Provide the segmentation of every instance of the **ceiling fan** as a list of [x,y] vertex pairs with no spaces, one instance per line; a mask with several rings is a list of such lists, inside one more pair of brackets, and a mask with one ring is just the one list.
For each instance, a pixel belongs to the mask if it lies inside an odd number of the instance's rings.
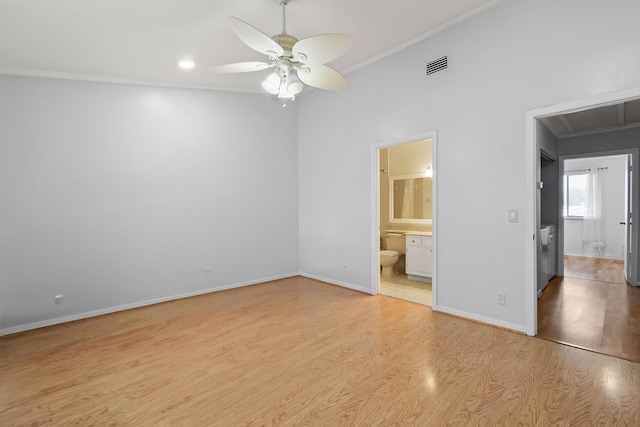
[[262,83],[262,87],[271,94],[285,100],[292,99],[304,89],[304,84],[320,89],[335,90],[347,89],[349,85],[348,81],[338,72],[325,64],[339,57],[347,51],[353,40],[352,36],[344,34],[327,34],[315,36],[299,40],[286,32],[286,19],[285,8],[290,0],[276,0],[282,8],[282,32],[272,37],[267,35],[249,24],[235,17],[230,17],[231,28],[240,39],[251,48],[270,57],[268,62],[244,62],[222,65],[212,68],[214,72],[225,73],[254,72],[272,68],[276,69]]

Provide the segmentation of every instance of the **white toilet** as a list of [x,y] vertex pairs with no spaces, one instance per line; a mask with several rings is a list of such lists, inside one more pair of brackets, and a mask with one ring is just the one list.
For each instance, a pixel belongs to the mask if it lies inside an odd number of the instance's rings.
[[382,268],[381,273],[381,277],[388,277],[395,274],[394,268],[400,257],[400,255],[406,252],[406,238],[404,234],[394,233],[389,233],[385,235],[385,247],[388,249],[380,251],[380,264]]

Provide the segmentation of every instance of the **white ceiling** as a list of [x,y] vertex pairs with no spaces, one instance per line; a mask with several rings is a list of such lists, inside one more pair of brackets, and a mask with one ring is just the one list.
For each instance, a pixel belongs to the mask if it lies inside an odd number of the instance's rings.
[[550,131],[558,138],[563,138],[582,135],[636,127],[640,127],[640,99],[637,99],[606,106],[599,107],[577,112],[541,118],[541,120]]
[[[229,75],[212,73],[211,66],[244,61],[261,61],[266,59],[240,42],[230,28],[228,17],[234,16],[247,22],[271,36],[281,32],[281,10],[277,0],[0,0],[0,73],[68,78],[98,81],[132,83],[256,92],[261,91],[260,83],[267,71]],[[288,33],[300,39],[325,33],[348,33],[357,39],[347,54],[328,65],[345,74],[359,68],[507,0],[291,0],[286,9]],[[194,69],[187,71],[177,68],[177,63],[183,59],[191,59],[197,64]]]

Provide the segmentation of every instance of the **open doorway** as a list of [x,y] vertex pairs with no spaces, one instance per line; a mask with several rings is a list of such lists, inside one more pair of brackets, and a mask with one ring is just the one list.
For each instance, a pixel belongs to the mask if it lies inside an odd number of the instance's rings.
[[563,252],[564,277],[569,277],[613,283],[626,284],[630,276],[631,264],[633,260],[628,258],[628,251],[631,225],[628,219],[631,215],[629,199],[631,195],[629,180],[631,161],[631,153],[618,155],[564,158],[562,166],[563,172],[560,191],[562,195]]
[[[564,109],[555,106],[552,114],[531,114],[536,153],[555,155],[537,158],[535,208],[537,275],[537,294],[534,302],[534,329],[539,337],[634,361],[640,361],[640,347],[637,342],[632,321],[640,312],[640,290],[638,286],[638,257],[637,230],[633,230],[630,213],[638,210],[638,199],[631,196],[638,180],[632,173],[631,164],[637,164],[640,145],[639,116],[632,111],[640,104],[637,97],[630,99],[622,95],[618,100],[609,99],[602,102],[586,101],[581,106]],[[557,267],[548,277],[551,281],[540,286],[541,265],[545,265],[545,246],[554,245]],[[552,181],[553,198],[540,197],[548,182]],[[549,241],[549,224],[556,240]],[[602,126],[605,121],[614,125]]]
[[[538,265],[538,245],[541,222],[540,217],[540,194],[541,146],[540,141],[544,136],[544,130],[540,128],[544,118],[616,105],[626,102],[640,99],[640,86],[616,92],[603,94],[589,98],[577,100],[527,111],[525,123],[525,208],[523,241],[525,242],[525,289],[525,330],[527,334],[533,336],[537,335],[538,325]],[[638,227],[635,227],[632,236],[630,249],[631,257],[635,257],[637,268],[638,252]],[[631,284],[638,285],[637,271],[630,276]],[[638,174],[634,174],[633,188],[638,188]],[[638,164],[638,153],[633,153],[633,163]],[[637,197],[631,210],[638,212]],[[638,144],[633,147],[637,152]],[[600,151],[608,148],[600,147]]]
[[436,238],[435,234],[436,218],[436,134],[433,132],[375,144],[372,148],[372,162],[375,169],[372,190],[372,212],[374,228],[372,234],[375,246],[371,254],[375,256],[373,276],[374,284],[374,293],[401,299],[436,308],[436,265],[435,258]]
[[[608,156],[574,157],[561,160],[558,192],[561,197],[562,212],[559,216],[561,246],[557,247],[560,258],[559,263],[564,265],[563,273],[551,272],[558,275],[547,283],[538,301],[538,337],[629,360],[640,362],[640,347],[637,342],[634,321],[640,309],[640,288],[628,285],[625,270],[625,260],[628,254],[628,241],[630,194],[628,183],[631,154],[617,154]],[[551,238],[541,243],[542,253],[552,253],[548,248],[555,244]],[[635,259],[629,257],[632,264]]]

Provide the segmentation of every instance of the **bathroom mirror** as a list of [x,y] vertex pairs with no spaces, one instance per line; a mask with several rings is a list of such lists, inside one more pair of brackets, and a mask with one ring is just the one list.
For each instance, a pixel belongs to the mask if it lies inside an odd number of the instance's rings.
[[396,176],[390,177],[390,189],[389,193],[390,199],[390,216],[391,222],[399,223],[422,224],[432,224],[432,178],[417,174],[413,175]]

